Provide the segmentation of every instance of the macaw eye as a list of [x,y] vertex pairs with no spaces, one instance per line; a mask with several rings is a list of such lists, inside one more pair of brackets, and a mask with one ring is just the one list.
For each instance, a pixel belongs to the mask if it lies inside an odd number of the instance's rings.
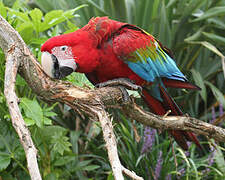
[[66,51],[67,47],[68,46],[62,46],[60,47],[61,51]]

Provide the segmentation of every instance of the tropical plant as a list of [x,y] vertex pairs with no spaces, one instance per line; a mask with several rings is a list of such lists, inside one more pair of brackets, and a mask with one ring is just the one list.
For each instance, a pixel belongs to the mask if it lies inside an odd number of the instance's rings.
[[[171,92],[184,111],[190,115],[208,122],[212,119],[225,115],[221,109],[225,108],[224,89],[224,77],[221,60],[225,51],[225,39],[224,35],[225,25],[224,17],[225,11],[225,0],[212,1],[208,0],[110,0],[78,0],[56,1],[44,0],[26,1],[18,0],[13,3],[7,1],[0,1],[0,13],[20,34],[37,58],[40,59],[40,45],[52,36],[73,31],[87,23],[92,16],[108,16],[114,19],[135,24],[149,32],[172,50],[180,68],[188,77],[192,81],[203,89],[197,92],[175,91]],[[86,116],[78,114],[62,103],[48,104],[40,100],[31,90],[22,78],[18,75],[16,91],[21,100],[20,107],[24,118],[31,132],[32,137],[39,152],[39,164],[42,175],[45,179],[113,179],[111,170],[104,147],[104,143],[98,122],[92,122]],[[160,134],[149,128],[144,127],[138,123],[129,121],[120,111],[110,110],[113,118],[115,132],[118,139],[118,148],[122,163],[135,172],[146,179],[223,179],[225,174],[224,149],[224,144],[215,145],[217,149],[205,147],[205,155],[201,155],[194,145],[190,145],[189,153],[185,152],[172,142],[166,133]],[[10,123],[10,118],[3,93],[4,71],[4,55],[0,51],[0,124],[1,128],[0,137],[0,176],[4,179],[29,179],[24,153],[17,136]],[[82,75],[76,73],[69,76],[66,80],[83,87],[91,86],[87,79]],[[202,144],[207,144],[206,140],[202,139]],[[220,126],[224,127],[224,123],[220,122]],[[218,118],[214,121],[218,122]]]

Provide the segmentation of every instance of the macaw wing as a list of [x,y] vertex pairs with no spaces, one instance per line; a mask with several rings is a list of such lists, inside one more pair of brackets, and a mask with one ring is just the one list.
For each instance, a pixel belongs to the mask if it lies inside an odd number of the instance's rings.
[[169,50],[165,48],[152,36],[143,30],[137,27],[132,25],[126,24],[120,28],[118,32],[114,35],[113,40],[113,49],[115,54],[128,65],[128,67],[142,78],[148,82],[152,82],[156,79],[162,77],[174,80],[182,81],[186,81],[185,77],[180,71],[176,65],[175,61],[172,58]]

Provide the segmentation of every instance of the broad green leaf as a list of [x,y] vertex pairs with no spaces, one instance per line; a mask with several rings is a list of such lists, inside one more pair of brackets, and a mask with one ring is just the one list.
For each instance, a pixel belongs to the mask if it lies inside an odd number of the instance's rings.
[[32,38],[30,44],[36,45],[40,45],[39,46],[44,43],[44,42],[48,40],[48,38],[47,37],[43,37],[41,38]]
[[44,180],[54,180],[59,179],[57,177],[57,173],[56,172],[54,173],[55,172],[48,174],[44,177]]
[[78,27],[69,20],[66,21],[67,23],[68,30],[63,33],[65,34],[70,33],[75,31],[79,29]]
[[36,8],[34,9],[31,11],[30,11],[29,15],[31,16],[32,22],[34,26],[37,33],[39,33],[41,29],[42,18],[43,14],[42,11],[39,11],[41,10]]
[[41,25],[40,31],[42,32],[54,26],[67,20],[75,17],[77,15],[74,15],[75,12],[80,9],[87,6],[87,5],[83,4],[85,5],[78,6],[78,7],[64,12],[61,10],[55,10],[50,12],[45,15],[44,21]]
[[199,91],[200,94],[205,103],[206,103],[207,99],[206,86],[205,88],[204,80],[199,72],[193,69],[191,70],[193,77],[193,78],[197,86],[199,86],[201,89],[201,91]]
[[69,143],[69,138],[65,136],[62,132],[60,133],[56,132],[58,133],[56,133],[52,136],[51,143],[52,145],[53,143],[53,151],[57,152],[61,155],[63,155],[66,150],[68,152],[71,151],[70,148],[70,146],[72,146],[70,142]]
[[71,161],[75,161],[74,160],[75,155],[70,155],[72,156],[68,156],[58,157],[56,161],[54,162],[54,166],[62,166],[67,164],[71,162]]
[[27,126],[30,126],[35,125],[35,120],[34,120],[30,118],[25,117],[24,120]]
[[1,1],[0,4],[0,15],[4,18],[8,17],[7,16],[7,9]]
[[23,98],[21,99],[20,108],[21,106],[24,111],[26,116],[27,117],[31,119],[35,120],[36,125],[39,127],[43,127],[43,113],[42,109],[38,103],[36,99],[31,100],[26,98]]
[[225,6],[221,6],[219,7],[215,7],[208,10],[201,16],[198,18],[192,21],[193,22],[195,22],[210,18],[216,16],[224,16],[225,14]]
[[28,43],[32,40],[33,36],[34,27],[32,23],[33,22],[25,22],[21,24],[15,29],[19,32],[19,33],[25,42]]
[[48,24],[52,24],[54,21],[54,19],[58,19],[61,15],[62,17],[63,11],[64,10],[53,10],[49,12],[44,16],[44,23]]
[[43,111],[44,116],[49,117],[53,117],[58,115],[54,112],[50,111],[45,111],[45,108]]
[[11,156],[10,158],[9,154],[0,153],[0,171],[1,171],[7,168],[11,161]]
[[43,117],[43,121],[44,125],[52,125],[52,120],[46,117]]
[[50,141],[53,135],[58,133],[61,134],[65,135],[68,131],[68,130],[60,126],[53,125],[51,126],[45,126],[41,129],[41,133],[43,137],[44,138],[48,141]]
[[28,17],[28,13],[26,12],[20,12],[16,10],[9,8],[8,7],[9,13],[10,11],[11,16],[15,16],[20,20],[24,22],[30,22],[30,18]]
[[209,81],[205,81],[205,85],[206,84],[209,86],[218,102],[222,103],[222,104],[225,109],[225,98],[222,92],[216,87],[211,83]]

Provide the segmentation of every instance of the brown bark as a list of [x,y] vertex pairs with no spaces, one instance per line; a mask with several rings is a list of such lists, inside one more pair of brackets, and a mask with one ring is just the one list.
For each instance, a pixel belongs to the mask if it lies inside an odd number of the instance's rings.
[[[111,123],[111,121],[105,109],[108,107],[116,105],[131,119],[151,127],[163,130],[181,130],[190,131],[207,136],[221,142],[225,142],[225,130],[219,127],[209,124],[188,116],[180,117],[173,116],[161,117],[153,114],[142,109],[133,101],[126,104],[122,104],[122,94],[120,89],[111,87],[95,89],[86,89],[75,86],[70,83],[58,80],[54,80],[48,77],[43,71],[40,65],[31,53],[17,32],[0,16],[0,46],[4,51],[6,58],[5,90],[5,94],[8,103],[13,124],[19,136],[27,156],[28,168],[32,178],[35,179],[33,170],[38,174],[39,174],[36,157],[36,150],[34,146],[28,130],[26,127],[18,108],[17,97],[14,90],[15,84],[15,79],[17,71],[26,81],[33,91],[36,94],[45,101],[49,102],[50,101],[65,103],[75,110],[88,115],[92,118],[99,120],[102,126],[104,139],[105,139],[109,157],[115,179],[122,179],[122,170],[126,174],[131,174],[138,179],[142,179],[123,167],[120,163],[116,146],[116,140]],[[32,148],[32,157],[28,156],[28,150]],[[40,175],[36,179],[40,179]]]

